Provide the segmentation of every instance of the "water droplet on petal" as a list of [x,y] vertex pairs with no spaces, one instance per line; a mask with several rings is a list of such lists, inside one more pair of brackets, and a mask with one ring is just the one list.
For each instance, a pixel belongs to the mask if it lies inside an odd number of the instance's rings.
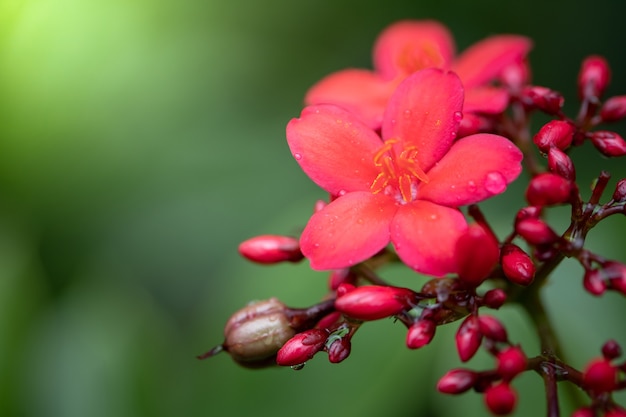
[[410,119],[412,114],[412,111],[409,109],[405,110],[404,110],[403,114],[405,119]]
[[503,192],[506,188],[507,184],[506,179],[500,172],[494,172],[487,173],[484,184],[486,190],[493,194],[497,194]]
[[302,158],[302,154],[298,153],[296,153],[293,155],[296,160],[300,161]]
[[315,248],[319,248],[320,246],[320,244],[319,243],[315,243],[314,246]]
[[476,183],[472,180],[470,180],[467,185],[468,187],[468,191],[471,192],[476,192],[477,188],[477,187]]
[[453,114],[453,117],[456,122],[460,122],[462,120],[463,116],[462,112],[458,111]]
[[452,131],[450,135],[452,139],[456,139],[457,135],[457,132],[456,131]]
[[305,363],[303,363],[299,364],[290,366],[292,370],[298,371],[299,370],[303,369],[305,365]]
[[343,196],[348,192],[345,190],[340,190],[337,194],[339,197]]

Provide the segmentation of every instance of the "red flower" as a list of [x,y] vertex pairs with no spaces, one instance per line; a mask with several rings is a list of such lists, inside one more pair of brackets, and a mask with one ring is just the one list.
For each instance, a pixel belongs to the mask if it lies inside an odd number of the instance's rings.
[[347,69],[331,74],[320,81],[309,90],[305,99],[306,104],[335,104],[353,112],[360,117],[362,121],[374,129],[380,128],[386,105],[396,86],[405,78],[416,71],[427,68],[451,69],[459,75],[466,87],[465,112],[477,112],[493,114],[501,113],[509,102],[506,90],[486,85],[491,81],[498,77],[508,66],[519,63],[524,59],[531,47],[531,41],[527,37],[512,35],[502,35],[489,37],[477,43],[468,49],[456,59],[454,41],[448,29],[437,21],[424,21],[401,21],[391,25],[380,34],[374,46],[373,53],[374,71],[362,69]]
[[389,101],[382,127],[382,138],[350,112],[333,105],[310,106],[304,109],[300,118],[291,120],[287,127],[287,139],[293,156],[313,181],[337,198],[312,216],[300,238],[301,251],[311,261],[311,267],[318,270],[337,269],[353,265],[374,255],[392,241],[398,255],[408,266],[422,273],[440,275],[455,271],[454,253],[457,239],[467,228],[467,222],[457,206],[478,202],[504,191],[509,183],[520,174],[522,154],[509,140],[497,135],[475,134],[454,142],[461,117],[464,90],[456,74],[435,69],[426,69],[409,76],[398,88]]

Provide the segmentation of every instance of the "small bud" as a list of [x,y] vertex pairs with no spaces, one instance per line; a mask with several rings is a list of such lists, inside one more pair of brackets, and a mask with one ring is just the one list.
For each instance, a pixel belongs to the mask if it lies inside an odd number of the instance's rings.
[[626,201],[626,177],[625,179],[621,179],[616,186],[616,188],[612,197],[613,200],[618,203],[621,203]]
[[478,224],[474,224],[469,226],[465,233],[458,239],[456,244],[455,253],[459,278],[464,282],[473,286],[478,286],[485,280],[496,265],[499,259],[499,246],[494,237]]
[[417,349],[422,347],[430,343],[433,338],[435,334],[436,329],[436,325],[433,321],[426,319],[421,319],[416,322],[409,327],[407,334],[406,340],[406,344],[409,349]]
[[346,359],[349,355],[351,351],[351,342],[350,337],[342,337],[337,339],[327,348],[329,361],[332,363],[339,363]]
[[596,392],[609,392],[616,388],[617,368],[612,365],[606,359],[602,358],[603,359],[594,359],[587,365],[583,373],[583,382],[586,388]]
[[575,181],[576,177],[575,167],[572,160],[566,153],[555,147],[552,147],[548,152],[548,166],[551,172],[564,178],[571,181]]
[[529,218],[538,218],[541,214],[541,207],[528,206],[521,209],[520,209],[516,215],[515,223],[516,221],[516,223],[522,220]]
[[349,283],[342,283],[337,287],[336,292],[337,297],[340,297],[356,289],[356,285]]
[[574,412],[571,417],[595,417],[596,415],[591,407],[582,407],[575,411]]
[[570,181],[558,175],[550,173],[543,173],[533,177],[527,188],[525,196],[530,205],[543,207],[566,203],[570,198],[572,185]]
[[357,278],[350,268],[342,268],[331,271],[329,275],[329,288],[332,290],[336,290],[340,285],[345,283],[350,284],[354,284]]
[[457,134],[459,138],[467,136],[478,133],[487,132],[493,131],[494,125],[492,120],[484,116],[473,113],[465,112],[458,128],[458,134]]
[[459,327],[455,337],[457,350],[459,354],[460,359],[465,362],[472,358],[478,350],[482,341],[483,336],[480,330],[479,322],[476,316],[470,315],[463,322]]
[[328,332],[321,329],[311,329],[297,334],[286,342],[277,352],[276,363],[281,366],[294,366],[303,364],[310,359],[323,348],[328,336]]
[[337,311],[333,311],[320,319],[318,323],[317,323],[315,327],[321,329],[329,329],[341,319],[342,317],[341,313]]
[[304,258],[300,250],[299,241],[295,238],[286,236],[270,235],[262,235],[246,240],[239,245],[239,253],[246,258],[254,262],[262,264],[273,264],[287,261],[292,262],[298,262]]
[[607,411],[604,415],[604,417],[626,417],[626,410],[618,408],[614,408],[612,409]]
[[524,105],[529,108],[535,108],[553,116],[559,114],[564,102],[563,96],[559,93],[545,87],[535,86],[528,86],[523,88],[520,99]]
[[478,376],[477,372],[465,369],[454,369],[449,371],[442,377],[440,379],[437,384],[437,390],[442,393],[449,394],[460,394],[472,388],[476,381]]
[[485,395],[484,399],[488,409],[495,415],[506,415],[511,413],[515,407],[517,399],[517,394],[507,382],[500,382],[500,383],[492,385],[485,390]]
[[592,133],[590,137],[593,144],[603,155],[610,157],[616,157],[626,155],[626,142],[621,136],[614,132],[608,131],[597,131]]
[[361,286],[337,298],[335,302],[335,308],[346,315],[358,320],[375,320],[395,315],[399,313],[406,308],[410,307],[415,298],[415,294],[411,289],[397,287],[372,285],[370,286]]
[[598,296],[602,294],[606,291],[606,284],[605,279],[600,270],[594,269],[590,269],[585,272],[583,280],[583,285],[586,291],[593,295]]
[[513,91],[518,91],[530,81],[530,68],[526,60],[518,60],[518,61],[510,64],[504,68],[500,76],[502,83],[503,84]]
[[518,222],[515,227],[516,232],[530,244],[533,245],[543,245],[550,244],[556,241],[559,237],[543,220],[535,218],[528,218]]
[[498,289],[493,289],[486,292],[483,298],[483,305],[493,309],[499,309],[506,301],[507,296],[504,290],[497,288]]
[[613,340],[609,340],[603,345],[602,350],[603,357],[607,360],[612,360],[617,358],[622,355],[622,350],[620,346],[617,341]]
[[511,346],[498,353],[497,358],[497,364],[496,371],[501,375],[504,380],[509,381],[522,372],[526,370],[527,362],[526,356],[519,347]]
[[518,246],[514,244],[505,244],[501,251],[501,262],[504,275],[512,282],[519,285],[526,286],[533,282],[536,269],[534,264],[529,255]]
[[626,265],[619,262],[613,261],[606,261],[602,266],[601,272],[605,280],[607,281],[611,288],[622,293],[622,294],[626,295]]
[[601,97],[609,83],[610,79],[610,69],[606,60],[600,56],[588,56],[583,62],[578,77],[578,90],[580,99],[586,99],[595,102]]
[[478,317],[479,322],[480,332],[487,338],[497,342],[506,342],[508,339],[507,331],[500,321],[496,318],[492,316],[486,315],[482,315]]
[[601,119],[605,122],[611,122],[618,121],[626,117],[626,95],[610,97],[603,105],[600,110],[600,115]]
[[574,127],[570,122],[559,120],[552,120],[543,126],[533,138],[534,142],[541,152],[546,153],[553,147],[563,150],[567,149],[570,145],[572,141],[574,133]]

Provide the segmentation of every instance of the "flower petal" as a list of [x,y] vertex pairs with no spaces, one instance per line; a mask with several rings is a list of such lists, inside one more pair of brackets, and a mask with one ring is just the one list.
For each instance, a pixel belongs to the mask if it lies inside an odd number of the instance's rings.
[[462,115],[463,97],[463,89],[460,79],[456,74],[436,69],[426,69],[417,72],[405,79],[397,88],[390,100],[383,120],[382,135],[385,140],[395,138],[402,139],[401,147],[405,149],[409,146],[415,146],[418,152],[416,157],[419,167],[426,172],[447,152],[455,139]]
[[504,89],[495,87],[485,86],[483,87],[477,87],[466,89],[465,93],[464,112],[469,113],[494,114],[500,114],[505,110],[509,102],[509,93]]
[[503,69],[512,64],[524,58],[528,53],[532,47],[532,41],[524,36],[514,35],[500,35],[489,37],[476,43],[462,53],[457,59],[452,68],[461,78],[465,87],[468,88],[483,84],[499,76]]
[[426,201],[418,200],[412,203],[402,206],[398,209],[391,226],[391,239],[398,255],[406,265],[421,273],[437,276],[456,271],[455,251],[456,242],[467,228],[467,223],[463,215],[459,210],[442,206]]
[[304,109],[299,119],[292,119],[287,126],[287,140],[293,156],[307,175],[322,188],[334,195],[338,195],[346,192],[369,189],[379,172],[373,161],[374,155],[383,144],[378,135],[349,112],[336,106],[328,105],[310,106]]
[[313,215],[301,235],[300,242],[302,253],[310,260],[311,268],[317,270],[327,270],[348,267],[369,258],[385,247],[389,242],[389,226],[397,207],[392,199],[382,194],[375,195],[368,192],[353,192],[338,198]]
[[475,134],[458,140],[436,166],[427,172],[430,182],[420,184],[418,191],[418,198],[427,200],[440,204],[452,207],[478,202],[504,191],[509,183],[513,181],[521,173],[522,152],[509,140],[501,136],[490,134]]
[[385,29],[379,36],[374,47],[374,69],[385,79],[392,79],[398,76],[406,76],[418,70],[431,67],[448,68],[454,55],[454,41],[448,29],[438,22],[429,20],[417,21],[410,21],[406,20],[395,23]]
[[373,129],[379,129],[382,122],[382,117],[389,98],[397,83],[385,81],[378,75],[371,71],[356,69],[349,69],[334,73],[324,78],[313,86],[306,94],[305,101],[306,105],[319,104],[334,104],[354,113],[366,124]]

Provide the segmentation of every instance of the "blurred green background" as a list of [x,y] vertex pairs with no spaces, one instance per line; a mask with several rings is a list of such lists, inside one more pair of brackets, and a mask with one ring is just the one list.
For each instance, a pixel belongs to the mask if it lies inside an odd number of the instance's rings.
[[[448,369],[459,365],[452,343],[455,326],[441,327],[433,344],[417,353],[404,348],[404,328],[387,320],[366,325],[355,338],[351,358],[339,365],[331,365],[320,355],[299,372],[283,369],[252,371],[237,367],[226,354],[200,363],[194,357],[222,341],[222,327],[230,314],[251,300],[277,296],[294,308],[315,303],[324,295],[327,274],[307,271],[306,264],[262,267],[246,263],[236,254],[238,242],[260,233],[294,233],[307,221],[314,200],[323,197],[291,159],[284,137],[286,121],[298,115],[306,89],[325,74],[346,67],[371,67],[371,45],[382,28],[400,18],[435,18],[450,26],[460,50],[489,35],[502,32],[526,34],[536,41],[531,57],[534,81],[564,92],[571,112],[575,107],[575,81],[581,59],[592,53],[604,54],[612,65],[614,78],[608,94],[626,94],[624,6],[620,1],[442,1],[270,0],[266,1],[162,0],[0,0],[0,415],[32,417],[221,416],[438,416],[487,414],[478,395],[450,397],[436,393],[433,382]],[[624,298],[611,293],[598,300],[582,294],[580,266],[565,261],[545,294],[572,363],[580,368],[610,336],[626,345]],[[626,261],[624,217],[607,220],[589,235],[589,246],[607,256]],[[626,176],[625,162],[602,159],[586,148],[574,152],[582,184],[588,184],[600,169],[609,169],[617,179]],[[521,205],[522,183],[483,207],[501,233],[507,233],[513,212]],[[517,416],[544,415],[540,378],[530,373],[515,383],[522,396]],[[513,340],[522,341],[532,355],[538,349],[525,318],[507,307],[497,314],[506,322]],[[493,359],[480,355],[469,365],[480,370],[491,367]],[[413,285],[415,278],[388,270],[397,283]],[[553,210],[552,220],[566,226],[567,211]]]

